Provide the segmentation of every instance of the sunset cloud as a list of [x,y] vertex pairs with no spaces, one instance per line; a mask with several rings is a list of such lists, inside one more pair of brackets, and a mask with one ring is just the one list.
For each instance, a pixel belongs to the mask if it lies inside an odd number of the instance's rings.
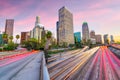
[[120,30],[120,9],[120,0],[82,0],[1,0],[0,3],[0,30],[3,31],[4,31],[5,21],[6,19],[11,18],[15,20],[14,30],[14,34],[20,34],[21,31],[28,31],[32,29],[33,29],[35,22],[35,18],[36,16],[40,16],[40,20],[41,24],[45,25],[45,29],[49,29],[50,30],[56,34],[56,21],[58,21],[58,11],[62,6],[66,6],[73,14],[74,18],[74,31],[81,31],[81,27],[83,22],[86,21],[88,22],[90,30],[95,30],[96,33],[105,34],[103,33],[115,34],[113,33],[117,31],[120,32],[117,30]]

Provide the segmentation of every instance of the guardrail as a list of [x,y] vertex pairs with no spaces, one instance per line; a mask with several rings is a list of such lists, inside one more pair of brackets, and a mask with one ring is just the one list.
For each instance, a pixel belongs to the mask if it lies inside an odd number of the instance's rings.
[[109,47],[112,47],[116,49],[120,50],[120,44],[119,46],[115,45],[109,45]]
[[50,80],[50,79],[47,67],[46,65],[44,53],[43,53],[41,61],[40,70],[40,80]]

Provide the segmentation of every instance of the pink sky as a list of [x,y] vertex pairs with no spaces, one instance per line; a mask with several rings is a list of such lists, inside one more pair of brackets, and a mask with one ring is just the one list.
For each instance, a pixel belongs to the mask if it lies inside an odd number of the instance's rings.
[[95,30],[96,34],[110,34],[120,35],[120,0],[0,0],[0,31],[4,31],[5,25],[5,20],[8,19],[13,19],[15,20],[14,31],[14,35],[19,34],[23,31],[29,31],[32,29],[33,29],[35,22],[35,18],[36,16],[40,16],[40,20],[41,24],[45,25],[45,29],[46,29],[50,30],[56,34],[56,22],[58,19],[58,11],[62,6],[66,6],[73,14],[74,18],[74,32],[79,31],[81,32],[82,23],[85,21],[88,22],[89,29],[91,30]]

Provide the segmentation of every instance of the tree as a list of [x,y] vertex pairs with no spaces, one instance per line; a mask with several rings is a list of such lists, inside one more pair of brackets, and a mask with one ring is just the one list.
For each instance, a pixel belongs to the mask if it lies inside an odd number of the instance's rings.
[[48,31],[46,35],[47,39],[48,39],[52,37],[52,35],[51,31]]
[[44,48],[46,42],[46,38],[44,37],[41,38],[40,48]]
[[25,45],[23,46],[29,50],[33,49],[36,50],[40,49],[40,45],[38,41],[39,40],[33,39],[35,38],[31,38],[27,41],[25,41],[21,44]]
[[52,34],[49,30],[46,35],[47,39],[47,41],[46,41],[44,49],[45,53],[46,63],[48,60],[48,50],[50,49],[51,45],[51,40],[50,40],[52,36]]
[[10,36],[9,38],[12,43],[13,37],[14,36]]
[[90,49],[92,47],[92,43],[90,39],[88,39],[86,45],[89,46]]
[[74,38],[75,43],[79,42],[78,41],[77,37],[75,35]]
[[7,43],[8,38],[8,34],[4,33],[2,36],[4,44],[5,43]]
[[19,35],[16,35],[16,44],[17,42],[20,37]]
[[106,43],[109,44],[109,39],[106,39]]

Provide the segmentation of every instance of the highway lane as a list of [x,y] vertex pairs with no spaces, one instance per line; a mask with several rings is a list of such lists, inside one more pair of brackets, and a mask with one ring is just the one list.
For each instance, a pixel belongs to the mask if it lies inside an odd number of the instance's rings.
[[21,54],[26,52],[30,52],[28,51],[24,48],[20,49],[19,49],[12,51],[8,51],[0,52],[0,61],[3,57],[8,56],[15,54]]
[[[79,59],[78,65],[75,66],[68,74],[69,75],[66,75],[63,79],[67,80],[66,79],[68,80],[73,79],[72,75],[76,72],[83,67],[86,67],[84,66],[90,59],[91,61],[91,59],[94,55],[94,54],[98,49],[100,47],[95,47],[97,48],[94,48],[83,53],[84,57],[85,58],[81,59],[81,62]],[[76,80],[76,77],[75,78]]]
[[102,52],[101,54],[101,49],[99,49],[99,50],[96,54],[96,58],[93,59],[95,60],[91,62],[94,63],[90,65],[93,67],[89,69],[91,69],[90,72],[92,73],[85,72],[88,74],[86,78],[85,76],[85,79],[94,80],[98,80],[99,78],[100,66],[101,56]]
[[93,72],[92,68],[93,70],[93,66],[95,66],[95,64],[99,56],[99,54],[96,54],[99,53],[100,49],[99,48],[98,52],[96,53],[88,59],[83,66],[80,66],[82,67],[78,69],[75,73],[71,75],[73,77],[69,79],[71,80],[75,79],[78,80],[88,80],[91,73],[92,70]]
[[53,54],[52,57],[48,58],[48,63],[50,63],[61,58],[64,58],[75,53],[76,53],[80,51],[80,49],[76,49],[78,50],[67,51],[56,54]]
[[[99,47],[91,49],[87,51],[83,52],[78,51],[78,52],[71,54],[72,53],[68,53],[69,55],[69,57],[65,57],[64,56],[65,60],[61,60],[60,62],[54,64],[54,61],[51,66],[50,63],[48,69],[48,70],[50,74],[50,79],[53,80],[119,80],[120,78],[120,61],[106,46],[102,46],[102,47],[99,48]],[[40,76],[40,68],[41,58],[43,54],[43,52],[34,52],[29,54],[13,56],[13,57],[9,59],[3,59],[3,63],[1,60],[0,64],[6,63],[10,61],[11,63],[3,65],[0,66],[0,80],[35,80],[39,80]],[[12,62],[11,62],[13,60],[16,60]],[[66,56],[68,56],[67,53]],[[46,70],[47,72],[47,67]],[[44,65],[46,65],[45,63]]]
[[36,52],[37,51],[30,51],[32,52],[28,52],[16,54],[4,56],[0,61],[0,66],[4,66],[13,62],[17,61],[30,55]]
[[89,53],[82,55],[82,53],[74,57],[67,60],[68,61],[67,63],[63,61],[62,63],[61,61],[61,64],[54,66],[53,67],[53,68],[49,70],[51,80],[119,80],[120,78],[120,60],[105,46],[103,46],[99,48],[99,49],[95,54],[95,50],[94,52],[90,52],[94,50],[89,51]]
[[78,54],[78,52],[84,52],[85,51],[90,47],[86,46],[82,49],[79,49],[75,50],[67,51],[56,54],[53,54],[52,57],[48,58],[48,63],[50,63],[54,61],[54,62],[62,58],[62,59],[69,58],[67,57],[72,56]]
[[[82,49],[80,49],[69,51],[68,52],[64,54],[64,52],[60,54],[62,54],[61,58],[59,54],[57,54],[58,56],[56,60],[52,62],[51,61],[49,65],[49,62],[47,65],[48,69],[51,68],[57,64],[58,65],[59,63],[59,65],[63,63],[61,62],[67,62],[65,61],[69,60],[75,56],[87,50],[89,48],[87,46]],[[67,53],[67,57],[66,55]]]
[[86,53],[81,53],[80,55],[80,53],[72,58],[68,59],[67,63],[65,62],[64,64],[64,60],[62,63],[61,61],[61,65],[56,66],[52,66],[55,67],[53,69],[49,68],[51,69],[48,68],[50,74],[51,80],[63,80],[69,78],[71,74],[72,74],[81,66],[86,62],[84,61],[87,61],[94,53],[98,48],[93,48],[95,49],[92,49],[88,51],[84,52]]
[[[114,55],[110,55],[114,53],[111,53],[109,49],[105,46],[103,46],[103,48],[102,46],[96,54],[100,54],[99,55],[96,62],[94,64],[90,74],[88,78],[83,80],[119,80],[120,78],[119,79],[120,73],[119,75],[120,67],[118,66],[119,62],[118,64],[115,59],[114,60],[113,56],[117,57]],[[87,71],[86,73],[88,73]],[[86,76],[85,74],[84,76]]]
[[112,72],[114,76],[112,77],[115,77],[116,80],[118,79],[119,80],[120,78],[120,60],[107,48],[105,48],[106,55],[110,65],[112,69]]
[[27,80],[25,79],[32,80],[39,80],[40,74],[40,61],[43,54],[36,52],[38,53],[35,53],[31,54],[26,57],[11,63],[0,67],[0,80]]
[[101,52],[98,51],[97,55],[98,54],[102,54],[100,55],[99,55],[98,60],[99,61],[95,62],[95,66],[93,66],[92,72],[90,74],[89,78],[84,80],[119,80],[120,78],[120,68],[119,64],[118,60],[119,62],[118,58],[114,59],[114,57],[113,56],[117,57],[114,55],[112,54],[114,53],[110,52],[110,50],[105,46],[102,47],[98,50],[101,50]]

